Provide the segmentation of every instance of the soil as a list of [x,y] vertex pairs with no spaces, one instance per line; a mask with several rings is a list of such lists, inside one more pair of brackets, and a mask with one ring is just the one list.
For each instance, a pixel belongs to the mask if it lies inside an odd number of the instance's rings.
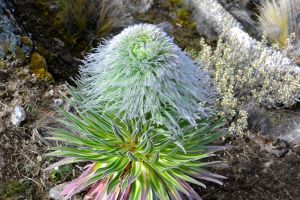
[[282,140],[277,140],[267,137],[251,134],[250,138],[243,138],[233,139],[229,142],[233,147],[232,149],[217,156],[222,160],[229,165],[228,167],[215,170],[216,173],[221,174],[227,177],[223,186],[218,186],[210,184],[207,185],[207,189],[201,190],[200,193],[205,200],[257,200],[300,200],[300,146],[296,145],[290,144]]
[[[65,92],[64,81],[69,80],[70,76],[75,76],[78,72],[79,60],[87,52],[71,46],[64,42],[64,46],[59,45],[58,40],[63,40],[41,10],[36,5],[33,0],[15,0],[16,11],[15,15],[26,31],[31,34],[34,45],[47,60],[48,70],[57,82],[45,82],[37,80],[30,72],[28,65],[16,65],[8,63],[5,67],[0,67],[0,193],[0,199],[19,200],[31,199],[41,200],[48,199],[48,192],[51,187],[70,180],[77,176],[80,166],[72,165],[55,172],[43,172],[45,168],[56,159],[43,156],[52,146],[59,145],[44,139],[48,136],[44,128],[51,120],[54,110],[54,99],[60,98]],[[215,160],[221,160],[229,166],[210,170],[227,177],[222,187],[208,182],[206,190],[195,187],[204,200],[300,200],[300,145],[280,140],[275,137],[263,136],[250,132],[247,136],[238,138],[228,137],[223,140],[220,145],[228,144],[232,145],[232,149],[218,154]],[[138,21],[157,24],[163,22],[169,22],[172,26],[171,33],[174,37],[174,41],[183,49],[199,50],[199,42],[201,37],[197,32],[189,13],[178,1],[172,0],[168,1],[160,0],[155,0],[154,7],[145,14],[135,14],[134,18]],[[20,127],[15,127],[11,124],[10,119],[13,108],[19,104],[25,108],[27,117]]]

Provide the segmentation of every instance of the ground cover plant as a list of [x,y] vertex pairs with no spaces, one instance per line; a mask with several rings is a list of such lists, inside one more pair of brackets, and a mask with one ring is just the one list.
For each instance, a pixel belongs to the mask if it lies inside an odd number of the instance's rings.
[[[78,88],[69,87],[69,92],[72,98],[66,98],[73,108],[74,112],[60,108],[59,127],[53,128],[50,139],[61,141],[69,145],[65,147],[56,147],[54,152],[47,154],[51,156],[66,157],[48,168],[48,169],[75,162],[89,162],[82,175],[70,183],[61,194],[66,200],[87,187],[91,187],[85,198],[90,199],[182,199],[186,196],[192,199],[202,199],[189,184],[190,183],[205,187],[200,179],[222,184],[220,180],[225,177],[207,171],[206,167],[219,165],[220,162],[199,161],[212,156],[214,152],[224,149],[224,147],[206,146],[224,134],[219,129],[224,125],[223,118],[213,115],[205,117],[196,117],[201,97],[208,95],[204,93],[195,93],[200,85],[198,78],[200,73],[185,54],[159,29],[152,25],[140,24],[125,29],[122,33],[115,37],[94,54],[88,56],[86,65],[82,69],[81,78],[77,80]],[[163,113],[167,116],[161,121],[157,121],[157,114]],[[176,130],[170,128],[169,120],[178,126]],[[193,121],[186,117],[186,112],[192,117]],[[183,67],[188,67],[191,71],[187,72]],[[166,115],[169,111],[173,116]],[[118,59],[112,59],[112,54]],[[109,100],[107,94],[111,95]],[[187,75],[188,79],[182,75]],[[182,65],[187,63],[191,65]]]
[[293,73],[292,67],[282,67],[277,63],[272,63],[272,67],[267,68],[266,62],[267,62],[268,49],[264,48],[266,41],[260,42],[255,50],[240,51],[240,45],[236,42],[227,42],[220,38],[215,49],[208,45],[203,40],[202,45],[202,49],[198,55],[198,60],[205,63],[206,68],[211,74],[216,84],[217,90],[220,95],[219,103],[221,108],[224,112],[228,123],[231,124],[231,132],[235,133],[242,134],[247,127],[248,114],[246,109],[248,105],[253,103],[266,108],[289,108],[299,102],[299,97],[300,79],[298,75]]

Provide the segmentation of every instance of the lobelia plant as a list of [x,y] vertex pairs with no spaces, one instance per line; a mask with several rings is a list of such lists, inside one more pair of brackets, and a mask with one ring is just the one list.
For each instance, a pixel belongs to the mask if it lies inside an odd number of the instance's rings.
[[61,195],[66,199],[83,190],[90,186],[91,188],[84,199],[102,200],[107,199],[118,199],[122,200],[135,199],[159,199],[163,200],[170,199],[183,199],[181,193],[192,199],[202,199],[188,183],[192,183],[204,187],[206,186],[197,179],[201,179],[211,181],[219,184],[223,183],[219,180],[225,177],[209,172],[204,168],[220,164],[220,162],[201,162],[200,159],[214,156],[213,152],[224,149],[221,147],[207,146],[205,145],[213,141],[222,134],[217,129],[223,125],[222,120],[213,117],[199,121],[198,126],[192,127],[183,121],[182,126],[183,137],[177,138],[171,137],[168,129],[161,126],[156,126],[150,121],[144,124],[137,120],[124,121],[114,115],[107,114],[100,114],[91,110],[85,111],[77,110],[78,115],[73,114],[66,111],[61,111],[65,118],[59,121],[67,128],[54,130],[50,139],[66,142],[70,147],[56,147],[54,152],[47,154],[51,156],[67,157],[45,170],[48,170],[61,165],[77,162],[92,162],[86,168],[82,175],[70,183],[63,191]]
[[[193,68],[193,64],[171,41],[162,31],[151,25],[137,25],[124,30],[120,35],[115,37],[96,53],[89,56],[86,65],[82,70],[82,78],[76,81],[78,88],[69,87],[70,98],[66,98],[73,108],[74,112],[61,108],[58,112],[62,115],[58,119],[60,126],[52,129],[50,139],[66,143],[68,147],[57,147],[47,156],[57,156],[65,158],[45,169],[49,170],[62,165],[79,162],[88,162],[84,172],[67,186],[61,194],[64,199],[69,199],[75,194],[91,187],[84,199],[103,200],[123,200],[184,199],[184,195],[192,199],[202,199],[189,184],[190,183],[205,187],[200,179],[222,184],[223,176],[208,172],[206,168],[221,164],[220,162],[201,161],[201,159],[214,156],[214,152],[224,149],[226,147],[206,146],[223,134],[220,128],[224,125],[223,119],[216,116],[201,118],[196,117],[197,106],[200,99],[195,92],[199,90],[198,72]],[[181,134],[174,134],[174,130],[170,128],[168,121],[174,120]],[[166,115],[165,119],[158,123],[157,113],[162,116],[166,111],[175,115],[171,116]],[[183,110],[190,114],[190,118],[184,115]],[[193,118],[193,125],[189,122]],[[190,66],[181,65],[190,63]],[[126,60],[121,60],[123,55]],[[143,105],[142,110],[138,107]],[[115,54],[111,51],[115,49]]]
[[81,71],[81,79],[77,80],[79,91],[85,91],[86,99],[83,103],[86,108],[97,108],[98,104],[102,106],[104,112],[109,111],[115,111],[125,119],[129,119],[141,116],[144,122],[147,120],[152,120],[159,125],[168,123],[170,127],[177,128],[176,133],[180,129],[176,121],[179,119],[185,119],[194,124],[200,113],[205,116],[210,113],[209,109],[203,106],[199,106],[199,102],[212,104],[215,99],[215,94],[210,84],[209,76],[204,72],[199,70],[194,63],[165,33],[153,25],[139,24],[126,29],[112,39],[96,49],[96,52],[87,56],[86,61]]

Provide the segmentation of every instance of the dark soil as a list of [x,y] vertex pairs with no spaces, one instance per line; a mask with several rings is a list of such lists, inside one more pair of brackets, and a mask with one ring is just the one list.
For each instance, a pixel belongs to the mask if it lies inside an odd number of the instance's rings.
[[224,181],[224,186],[218,186],[209,184],[207,189],[201,190],[202,197],[206,200],[300,200],[300,146],[289,144],[283,141],[278,141],[271,139],[264,139],[259,136],[255,136],[251,135],[252,139],[244,139],[244,138],[232,140],[230,143],[234,146],[232,149],[221,154],[219,158],[228,164],[228,167],[216,170],[216,173],[226,176],[228,179]]

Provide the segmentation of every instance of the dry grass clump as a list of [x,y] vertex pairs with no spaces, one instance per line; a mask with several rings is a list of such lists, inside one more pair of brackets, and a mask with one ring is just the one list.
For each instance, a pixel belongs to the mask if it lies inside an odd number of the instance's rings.
[[268,108],[291,107],[299,100],[300,94],[300,77],[292,74],[292,70],[288,68],[283,68],[275,65],[268,68],[266,66],[266,56],[268,53],[264,46],[265,41],[259,44],[254,54],[252,52],[242,49],[239,44],[231,44],[220,39],[215,50],[214,50],[203,41],[202,42],[202,51],[198,54],[198,59],[205,62],[208,71],[210,71],[215,80],[216,85],[221,97],[220,100],[220,104],[225,114],[227,119],[232,125],[232,131],[240,134],[247,125],[247,111],[242,109],[248,102],[254,102],[260,105]]
[[92,42],[97,42],[102,38],[106,36],[116,29],[121,28],[126,26],[131,23],[131,18],[125,10],[123,5],[123,1],[113,0],[38,0],[38,3],[42,5],[48,5],[52,4],[58,7],[58,10],[54,18],[54,24],[58,29],[63,31],[66,36],[67,41],[72,44],[85,41],[89,47]]
[[260,9],[260,15],[258,18],[261,30],[265,33],[270,42],[274,43],[278,43],[280,47],[286,47],[286,41],[291,34],[295,32],[296,39],[300,40],[300,28],[299,24],[300,20],[300,0],[263,0]]

